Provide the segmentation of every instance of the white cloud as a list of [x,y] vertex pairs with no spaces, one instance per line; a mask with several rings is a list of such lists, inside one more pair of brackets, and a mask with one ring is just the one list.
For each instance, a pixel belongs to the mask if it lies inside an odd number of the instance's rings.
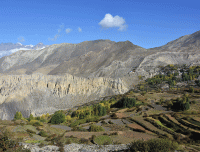
[[56,41],[60,36],[61,35],[57,34],[53,37],[55,38],[48,38],[48,41]]
[[110,14],[106,14],[104,18],[99,22],[99,25],[104,28],[106,28],[119,27],[119,29],[117,30],[121,31],[125,30],[127,27],[127,25],[125,23],[125,19],[121,18],[123,17],[118,16],[118,15],[114,17]]
[[48,41],[56,41],[61,35],[60,34],[64,28],[64,24],[62,24],[59,26],[58,33],[52,38],[48,38]]
[[59,29],[58,30],[58,35],[64,28],[64,24],[61,24]]
[[67,34],[71,32],[72,30],[73,29],[67,28],[66,31]]
[[78,28],[78,31],[81,32],[82,32],[82,30],[79,26]]
[[18,38],[19,43],[20,42],[24,42],[25,41],[24,36],[23,38],[22,36]]

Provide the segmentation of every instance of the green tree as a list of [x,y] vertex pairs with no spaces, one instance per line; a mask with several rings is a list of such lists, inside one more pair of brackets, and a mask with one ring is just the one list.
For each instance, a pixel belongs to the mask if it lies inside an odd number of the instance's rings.
[[19,120],[23,118],[22,114],[20,114],[22,113],[17,111],[14,117],[15,120]]
[[95,114],[98,116],[102,116],[106,115],[106,108],[105,107],[100,105],[99,103],[94,109],[95,109]]
[[91,132],[94,132],[105,131],[101,126],[93,125],[92,124],[89,128],[90,133]]
[[64,113],[60,111],[56,111],[52,117],[49,122],[53,124],[59,124],[64,122],[65,120],[65,114]]
[[113,105],[112,106],[112,107],[121,108],[128,108],[126,107],[130,108],[136,105],[136,100],[133,98],[123,97],[123,98],[118,101],[118,102]]
[[34,118],[32,114],[31,113],[28,119],[29,121],[34,120]]

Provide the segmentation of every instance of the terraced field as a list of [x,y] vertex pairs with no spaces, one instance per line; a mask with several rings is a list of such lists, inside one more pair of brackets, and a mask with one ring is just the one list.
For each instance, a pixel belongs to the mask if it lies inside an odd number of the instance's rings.
[[164,135],[165,134],[169,136],[170,137],[172,136],[168,133],[164,131],[159,129],[153,125],[149,122],[144,120],[144,118],[140,116],[141,117],[132,117],[133,122],[135,120],[140,123],[144,125],[146,129],[158,135]]

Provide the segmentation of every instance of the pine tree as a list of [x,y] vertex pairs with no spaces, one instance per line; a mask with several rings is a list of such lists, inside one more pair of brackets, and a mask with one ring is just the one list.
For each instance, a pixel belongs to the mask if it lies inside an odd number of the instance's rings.
[[29,119],[29,121],[33,120],[34,118],[32,114],[30,114]]
[[21,112],[19,112],[17,111],[14,117],[15,121],[16,120],[22,119],[23,116],[22,116]]

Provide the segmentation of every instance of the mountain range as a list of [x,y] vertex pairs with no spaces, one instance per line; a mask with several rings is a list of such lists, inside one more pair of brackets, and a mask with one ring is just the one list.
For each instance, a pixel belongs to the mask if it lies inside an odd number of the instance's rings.
[[[65,109],[94,100],[97,100],[103,97],[126,92],[139,82],[138,76],[142,76],[145,79],[159,73],[159,67],[171,64],[187,64],[188,66],[200,64],[200,30],[190,35],[183,36],[160,47],[148,49],[135,45],[129,41],[120,42],[116,42],[109,40],[102,40],[86,41],[76,44],[67,43],[55,44],[48,46],[43,46],[43,44],[39,43],[39,48],[30,46],[33,49],[27,50],[23,50],[17,51],[7,56],[0,57],[0,72],[1,76],[0,87],[0,118],[5,119],[12,119],[16,111],[21,111],[24,116],[28,117],[32,113],[35,115],[40,115],[44,113],[52,113],[62,108]],[[6,48],[6,44],[0,44],[0,50],[7,50],[15,48],[10,47]],[[22,48],[22,44],[15,44],[17,47]],[[23,46],[23,48],[29,48],[27,47]]]
[[1,43],[0,46],[0,58],[4,56],[10,55],[11,54],[20,50],[35,50],[42,49],[46,47],[48,47],[42,43],[38,43],[38,44],[34,46],[35,45],[24,45],[18,42],[18,43],[15,44],[11,43]]

